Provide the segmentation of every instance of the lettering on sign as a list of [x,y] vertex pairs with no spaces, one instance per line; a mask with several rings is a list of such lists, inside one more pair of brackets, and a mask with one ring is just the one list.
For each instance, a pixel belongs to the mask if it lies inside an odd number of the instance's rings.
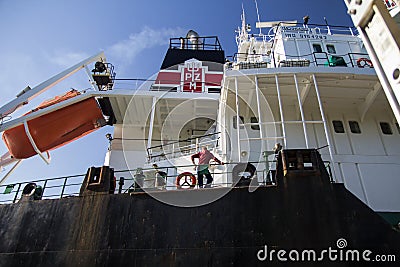
[[300,27],[282,27],[282,30],[285,31],[303,32],[307,32],[309,30],[308,28]]
[[203,68],[201,68],[201,62],[189,62],[185,67],[183,71],[183,76],[184,80],[183,89],[184,92],[202,92],[203,82]]
[[285,33],[284,36],[286,38],[290,38],[307,39],[313,39],[326,40],[327,38],[327,36],[318,34],[305,34],[289,33]]

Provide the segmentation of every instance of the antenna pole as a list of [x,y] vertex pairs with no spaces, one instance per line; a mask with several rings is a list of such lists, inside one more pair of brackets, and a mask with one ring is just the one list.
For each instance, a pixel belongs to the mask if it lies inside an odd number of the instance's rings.
[[324,20],[327,27],[328,33],[328,35],[331,35],[331,31],[327,20],[325,16],[324,19]]
[[[255,3],[257,15],[258,22],[260,25],[260,19],[258,5],[257,0],[255,0]],[[260,36],[262,33],[261,27],[260,26],[259,30],[260,28]]]

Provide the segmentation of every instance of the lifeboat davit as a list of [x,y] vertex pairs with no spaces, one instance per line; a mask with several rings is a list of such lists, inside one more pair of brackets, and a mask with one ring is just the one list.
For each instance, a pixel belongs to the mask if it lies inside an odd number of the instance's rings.
[[[92,97],[70,105],[33,119],[27,121],[28,131],[40,152],[44,152],[55,149],[61,146],[65,145],[90,133],[104,125],[104,117],[96,99]],[[2,137],[11,155],[17,159],[25,159],[37,154],[27,134],[25,125],[20,125],[5,131]],[[35,109],[25,115],[32,113],[81,94],[75,90],[71,91],[62,96],[58,96],[53,99],[44,102]]]

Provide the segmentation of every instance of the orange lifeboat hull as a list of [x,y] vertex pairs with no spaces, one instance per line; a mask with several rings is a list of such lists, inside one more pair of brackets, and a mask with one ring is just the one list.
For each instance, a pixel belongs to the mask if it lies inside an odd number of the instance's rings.
[[[95,98],[90,98],[85,100],[60,109],[50,113],[28,121],[29,131],[36,145],[41,152],[49,151],[69,143],[99,128],[104,120],[102,112]],[[2,137],[10,153],[14,158],[21,159],[25,159],[37,154],[34,149],[25,131],[24,125],[20,125],[5,131]]]

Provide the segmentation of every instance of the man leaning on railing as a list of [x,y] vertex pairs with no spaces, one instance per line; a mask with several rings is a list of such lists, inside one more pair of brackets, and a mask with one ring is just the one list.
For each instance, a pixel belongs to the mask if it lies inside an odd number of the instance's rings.
[[[225,164],[218,159],[209,151],[208,150],[206,146],[203,146],[201,151],[198,153],[192,155],[191,157],[192,163],[196,166],[196,164],[194,160],[195,158],[199,158],[198,164],[197,166],[198,182],[199,188],[203,188],[203,175],[205,175],[207,179],[207,184],[206,182],[205,188],[211,187],[211,184],[213,180],[208,168],[209,167],[209,163],[211,159],[215,160],[218,164],[222,165]],[[196,167],[195,168],[196,171]]]

